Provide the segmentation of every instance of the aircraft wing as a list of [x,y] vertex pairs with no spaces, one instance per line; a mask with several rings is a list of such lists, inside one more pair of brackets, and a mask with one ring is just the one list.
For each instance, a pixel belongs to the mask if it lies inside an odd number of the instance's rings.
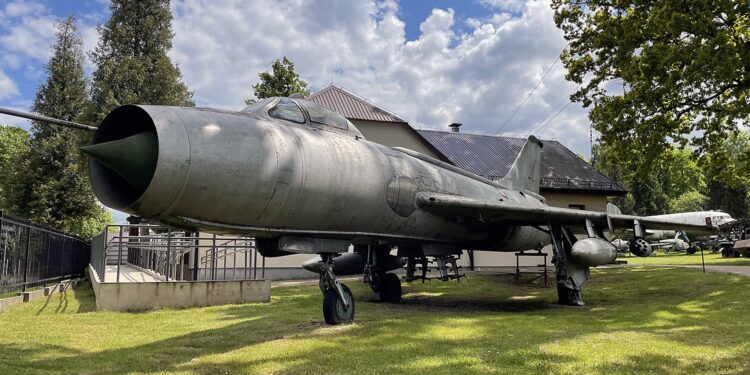
[[636,220],[645,229],[687,230],[708,232],[713,231],[712,227],[701,225],[695,225],[661,219],[609,213],[546,206],[536,207],[509,204],[497,201],[478,200],[461,196],[437,193],[419,193],[416,197],[416,203],[421,209],[439,216],[484,222],[490,222],[505,223],[515,225],[545,225],[553,223],[577,227],[584,227],[587,218],[600,228],[615,228],[632,229]]

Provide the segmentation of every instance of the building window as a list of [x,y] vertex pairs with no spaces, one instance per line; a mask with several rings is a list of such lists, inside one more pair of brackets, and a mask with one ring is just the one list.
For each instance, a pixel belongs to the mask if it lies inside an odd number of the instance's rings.
[[570,204],[567,206],[571,209],[584,210],[586,209],[585,205],[581,204]]

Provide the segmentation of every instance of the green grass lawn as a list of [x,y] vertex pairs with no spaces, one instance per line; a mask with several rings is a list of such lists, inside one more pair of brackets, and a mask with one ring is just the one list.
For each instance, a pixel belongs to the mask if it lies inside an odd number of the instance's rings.
[[[701,256],[700,252],[690,255],[684,253],[664,254],[661,250],[648,257],[637,257],[632,255],[620,256],[617,260],[625,260],[629,264],[641,265],[646,264],[671,265],[701,265]],[[704,252],[705,263],[708,265],[745,265],[750,266],[750,258],[722,258],[720,253]]]
[[325,374],[340,373],[480,373],[606,373],[726,374],[750,372],[750,279],[738,276],[687,269],[650,267],[595,270],[584,294],[586,307],[564,307],[555,305],[554,289],[509,286],[507,276],[473,276],[459,283],[432,282],[405,286],[405,303],[393,306],[369,301],[373,294],[359,282],[348,281],[356,296],[357,319],[355,324],[332,327],[322,325],[321,298],[317,285],[273,289],[272,303],[130,313],[95,311],[91,289],[84,287],[13,308],[0,314],[0,374],[57,373],[164,373],[197,374],[273,373]]

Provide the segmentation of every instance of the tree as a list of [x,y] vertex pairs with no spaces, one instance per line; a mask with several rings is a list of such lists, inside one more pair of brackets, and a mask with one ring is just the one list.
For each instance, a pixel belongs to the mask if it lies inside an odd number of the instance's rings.
[[[294,70],[294,65],[286,56],[281,59],[277,59],[272,66],[272,73],[266,72],[259,73],[260,83],[253,85],[254,94],[257,99],[272,97],[277,96],[286,97],[295,93],[299,93],[306,96],[310,95],[310,92],[306,89],[307,85]],[[256,99],[251,98],[244,101],[249,105],[255,103]]]
[[[715,157],[724,152],[721,147],[723,139],[750,119],[750,14],[746,0],[691,1],[687,7],[683,2],[651,0],[553,0],[554,18],[569,44],[560,57],[567,70],[566,78],[581,85],[570,99],[592,108],[589,116],[596,130],[601,133],[603,142],[617,149],[623,165],[637,170],[640,175],[646,175],[667,145],[674,142],[684,146],[690,144],[695,147],[695,158],[704,162],[707,156]],[[740,175],[748,175],[750,164],[744,161],[742,173],[718,176],[728,182]]]
[[[25,155],[14,205],[19,214],[35,222],[78,233],[75,223],[100,216],[101,209],[93,195],[87,176],[86,160],[79,149],[88,136],[77,130],[33,122],[31,147]],[[52,55],[46,66],[47,80],[39,86],[31,110],[45,116],[77,122],[88,102],[84,72],[83,43],[77,31],[75,20],[70,17],[56,24],[57,32]]]
[[670,202],[670,213],[677,213],[701,211],[706,210],[708,203],[707,197],[698,191],[692,191],[684,194]]
[[14,201],[14,195],[19,176],[22,170],[19,166],[23,163],[24,157],[29,151],[29,134],[21,128],[0,125],[0,210],[15,212]]
[[625,168],[616,154],[617,149],[597,142],[593,147],[592,160],[596,169],[619,183],[628,190],[628,194],[616,203],[626,213],[642,215],[651,215],[686,211],[675,211],[675,209],[683,209],[688,203],[686,199],[691,198],[690,204],[696,206],[697,199],[695,194],[704,198],[700,206],[705,206],[705,197],[702,193],[707,189],[702,169],[690,158],[690,151],[678,149],[669,145],[664,152],[664,156],[653,163],[645,176],[639,175],[632,170]]
[[[708,205],[710,209],[720,210],[728,213],[736,218],[741,218],[748,217],[750,212],[748,209],[748,188],[743,186],[736,187],[732,187],[721,182],[712,177],[708,184]],[[720,173],[717,168],[712,168],[709,174],[714,177]]]
[[112,223],[113,219],[108,211],[102,207],[97,207],[91,215],[78,217],[73,220],[69,224],[69,231],[87,239],[99,234],[107,225]]
[[167,55],[172,46],[172,16],[170,12],[169,0],[112,0],[110,7],[111,16],[106,23],[98,28],[100,38],[99,43],[90,56],[97,68],[93,75],[91,92],[92,104],[87,110],[86,119],[88,123],[98,124],[114,107],[125,104],[153,104],[160,105],[193,106],[192,94],[183,82],[179,68],[173,64]]
[[615,148],[597,142],[592,149],[592,162],[597,170],[622,185],[628,192],[625,197],[620,198],[614,202],[625,214],[648,215],[662,214],[667,212],[669,198],[663,188],[665,169],[661,167],[651,169],[647,175],[643,176],[635,175],[632,171],[622,167],[620,160],[617,156]]
[[707,161],[708,165],[707,170],[709,208],[722,210],[738,218],[750,216],[750,176],[741,172],[747,167],[745,159],[750,150],[750,132],[740,132],[729,137],[723,143],[721,152],[710,156]]

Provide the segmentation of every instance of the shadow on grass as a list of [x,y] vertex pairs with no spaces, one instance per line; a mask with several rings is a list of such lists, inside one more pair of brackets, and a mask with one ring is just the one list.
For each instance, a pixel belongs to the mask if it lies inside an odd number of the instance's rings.
[[89,284],[82,284],[68,290],[72,293],[61,293],[57,290],[54,290],[50,296],[44,297],[44,303],[36,312],[37,316],[51,309],[51,305],[54,306],[54,313],[62,314],[63,313],[68,313],[68,309],[70,300],[75,300],[77,307],[75,313],[82,313],[96,311],[96,304],[92,289]]
[[[161,371],[184,371],[203,374],[249,372],[313,373],[342,372],[352,373],[423,372],[478,373],[519,371],[529,373],[573,372],[602,373],[672,373],[741,372],[748,369],[749,345],[746,336],[750,325],[742,320],[728,321],[727,317],[745,315],[748,307],[748,280],[722,275],[703,276],[695,271],[645,269],[641,270],[614,269],[596,273],[585,294],[589,306],[582,308],[556,308],[554,290],[512,289],[498,283],[499,277],[479,277],[467,283],[405,286],[405,304],[395,305],[366,303],[371,294],[365,286],[353,285],[358,311],[358,322],[349,326],[325,327],[319,314],[321,300],[316,286],[275,289],[273,303],[223,307],[217,312],[216,320],[239,321],[219,328],[202,330],[141,345],[90,352],[75,351],[55,345],[4,346],[3,357],[16,359],[8,368],[25,371],[75,373],[83,372],[110,373]],[[726,346],[725,356],[690,362],[672,355],[650,353],[648,348],[632,348],[622,341],[620,349],[628,353],[622,360],[583,367],[582,353],[576,349],[558,349],[561,342],[574,345],[600,335],[634,334],[656,335],[678,347],[705,346]],[[79,304],[91,308],[92,296],[81,290]],[[174,311],[190,320],[191,309]],[[50,353],[65,353],[50,361]],[[696,283],[685,285],[686,275]],[[717,287],[728,286],[722,293],[717,293]]]

